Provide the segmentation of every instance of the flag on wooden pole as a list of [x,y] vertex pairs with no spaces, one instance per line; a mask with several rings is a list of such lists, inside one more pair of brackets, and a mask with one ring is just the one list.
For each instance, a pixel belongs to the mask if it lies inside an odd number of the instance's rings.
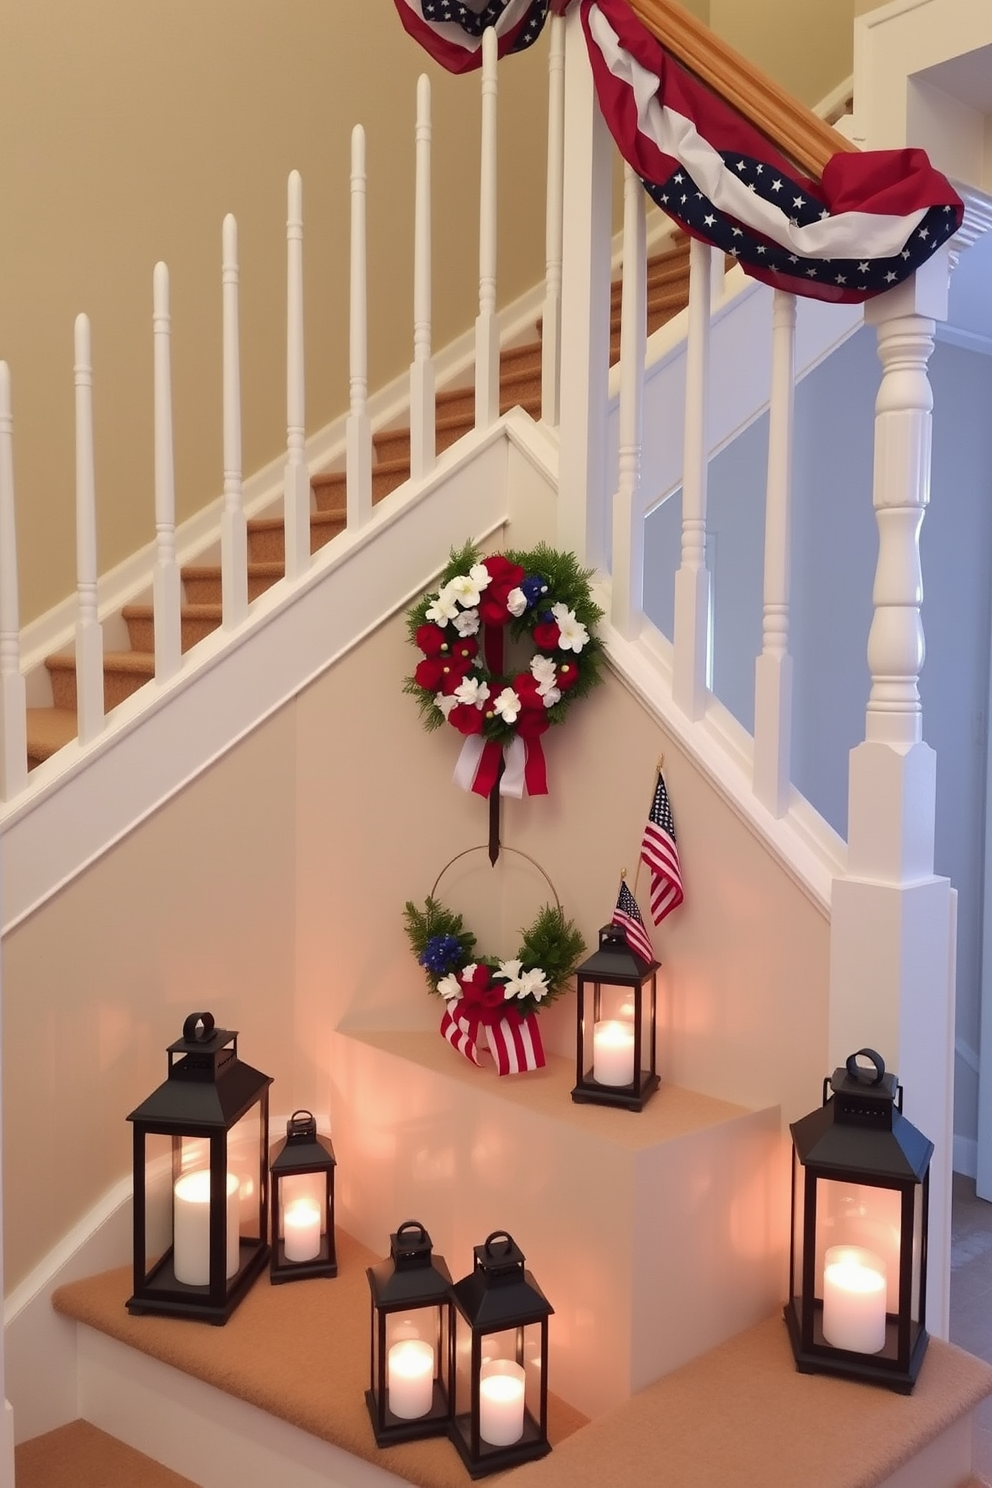
[[626,883],[626,879],[622,876],[615,908],[613,912],[612,922],[623,930],[629,949],[648,963],[653,963],[655,959],[652,946],[636,900]]
[[640,857],[651,872],[650,904],[654,923],[658,924],[684,900],[680,862],[671,807],[663,775],[659,765],[656,785],[640,848]]

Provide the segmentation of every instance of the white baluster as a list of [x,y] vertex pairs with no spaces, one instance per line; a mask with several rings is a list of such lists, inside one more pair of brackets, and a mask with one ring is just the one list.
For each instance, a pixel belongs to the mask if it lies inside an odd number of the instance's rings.
[[611,621],[623,637],[634,640],[641,628],[643,613],[644,522],[640,499],[640,476],[642,441],[642,413],[646,336],[646,240],[644,190],[636,173],[625,165],[625,203],[623,245],[619,419],[619,485],[613,505],[613,539]]
[[12,418],[10,373],[6,362],[0,362],[0,800],[10,801],[23,790],[27,782],[26,691],[20,663],[18,578],[12,448]]
[[756,661],[753,786],[757,797],[776,818],[784,814],[788,804],[791,769],[792,692],[792,659],[789,649],[789,618],[792,442],[794,404],[796,297],[776,290],[773,303],[773,331],[764,558],[763,638],[761,655]]
[[682,555],[675,583],[673,698],[690,719],[697,720],[703,715],[710,676],[710,576],[706,564],[706,533],[708,458],[708,374],[713,256],[709,247],[693,238],[690,248],[690,282],[686,360],[685,425],[682,503]]
[[572,5],[565,17],[565,97],[559,467],[557,546],[574,551],[589,567],[606,564],[606,512],[615,487],[606,472],[610,298],[613,144],[597,102],[578,8]]
[[432,136],[430,80],[425,74],[418,78],[415,159],[414,306],[414,358],[411,368],[411,475],[413,479],[424,479],[434,467],[436,456],[435,424],[436,420],[434,363],[431,356],[432,314],[431,159]]
[[497,39],[494,27],[487,27],[482,36],[482,87],[479,268],[479,314],[476,321],[475,415],[477,428],[483,430],[491,426],[499,416],[499,347],[496,306],[497,218]]
[[174,458],[171,385],[170,306],[169,273],[166,264],[160,262],[155,267],[153,278],[154,405],[154,477],[156,540],[156,557],[153,582],[155,677],[160,683],[175,675],[181,667],[181,578],[176,558]]
[[78,739],[81,744],[88,744],[102,732],[105,722],[102,629],[98,618],[97,597],[97,557],[93,417],[93,380],[90,323],[86,315],[80,313],[75,323],[76,489],[76,524],[78,608],[75,641]]
[[346,482],[347,528],[355,532],[369,521],[372,505],[372,448],[370,423],[368,414],[367,325],[366,170],[365,132],[362,126],[354,126],[351,143],[350,359],[350,410],[346,423]]
[[288,580],[295,580],[302,576],[310,566],[310,526],[311,488],[305,454],[305,403],[302,181],[299,172],[294,169],[288,177],[287,246],[287,458],[284,473],[285,572]]
[[565,24],[563,16],[550,17],[546,234],[546,269],[545,296],[542,325],[542,419],[548,426],[557,427],[559,420],[560,377],[564,143],[564,92]]
[[238,232],[235,218],[229,213],[222,224],[223,468],[222,564],[222,618],[225,629],[237,627],[246,618],[248,607],[247,566],[247,527],[243,503],[240,361]]

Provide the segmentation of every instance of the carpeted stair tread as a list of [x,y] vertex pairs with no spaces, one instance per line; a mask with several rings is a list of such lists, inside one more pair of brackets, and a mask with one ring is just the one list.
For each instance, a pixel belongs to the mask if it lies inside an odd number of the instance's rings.
[[[369,1380],[370,1306],[366,1267],[381,1260],[345,1233],[337,1231],[339,1274],[335,1280],[308,1280],[273,1287],[263,1274],[223,1328],[184,1319],[130,1316],[124,1305],[133,1288],[131,1268],[122,1268],[58,1288],[52,1300],[56,1310],[247,1402],[351,1453],[428,1488],[465,1488],[466,1474],[460,1458],[448,1440],[429,1440],[376,1449],[364,1397]],[[558,1443],[585,1423],[584,1417],[560,1400],[550,1400],[550,1439]]]
[[19,1445],[15,1450],[15,1468],[17,1488],[197,1488],[191,1481],[83,1420],[77,1420]]
[[75,709],[54,707],[46,708],[29,707],[26,711],[26,730],[29,767],[46,759],[77,736],[77,717]]
[[913,1395],[904,1396],[882,1388],[796,1371],[784,1322],[778,1314],[637,1393],[631,1400],[572,1435],[548,1458],[515,1470],[512,1488],[603,1488],[603,1484],[670,1484],[675,1488],[875,1488],[992,1392],[992,1366],[947,1343],[932,1338]]

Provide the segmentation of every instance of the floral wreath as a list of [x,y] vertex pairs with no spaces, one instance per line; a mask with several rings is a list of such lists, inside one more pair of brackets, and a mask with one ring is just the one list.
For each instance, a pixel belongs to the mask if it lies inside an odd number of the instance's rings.
[[[588,571],[582,570],[573,554],[560,553],[543,544],[531,551],[481,556],[470,544],[452,553],[436,590],[423,596],[407,613],[409,638],[423,656],[403,689],[417,697],[424,725],[430,732],[447,723],[465,737],[453,778],[462,787],[488,797],[498,781],[501,795],[547,794],[547,779],[541,737],[549,728],[563,722],[572,704],[602,680],[599,669],[602,647],[593,629],[604,613],[591,597]],[[526,669],[504,674],[504,636],[529,639],[535,651]]]
[[586,947],[582,935],[566,917],[559,902],[544,904],[533,923],[521,932],[522,939],[517,956],[507,960],[476,952],[476,936],[465,928],[463,918],[434,897],[443,870],[422,908],[407,900],[404,915],[407,938],[419,964],[424,968],[429,991],[443,998],[446,1006],[439,1031],[457,1050],[478,1065],[482,1064],[478,1045],[483,1026],[500,1075],[543,1067],[546,1062],[535,1015],[564,992]]

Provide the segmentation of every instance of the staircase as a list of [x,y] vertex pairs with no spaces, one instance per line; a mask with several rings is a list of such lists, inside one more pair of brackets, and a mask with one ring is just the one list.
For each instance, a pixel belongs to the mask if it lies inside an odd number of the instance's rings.
[[[76,660],[73,651],[62,651],[45,658],[53,699],[52,706],[27,709],[27,749],[30,770],[77,736]],[[104,652],[104,707],[108,713],[155,676],[152,605],[132,602],[122,609],[130,649]],[[651,257],[647,266],[647,334],[653,333],[687,305],[689,240],[679,232],[665,249]],[[221,625],[221,570],[219,564],[188,564],[181,569],[184,598],[181,613],[182,648],[185,653]],[[539,420],[541,400],[541,341],[533,340],[500,352],[500,413],[517,406]],[[284,576],[284,525],[281,517],[257,517],[248,521],[248,597],[253,600]],[[310,519],[311,552],[317,551],[345,529],[345,473],[328,470],[312,475],[313,508]],[[410,479],[410,428],[391,428],[375,433],[372,496],[375,503]],[[474,389],[470,386],[439,391],[436,397],[436,450],[446,449],[475,425]],[[619,359],[622,293],[619,279],[611,287],[610,345],[611,365]]]

